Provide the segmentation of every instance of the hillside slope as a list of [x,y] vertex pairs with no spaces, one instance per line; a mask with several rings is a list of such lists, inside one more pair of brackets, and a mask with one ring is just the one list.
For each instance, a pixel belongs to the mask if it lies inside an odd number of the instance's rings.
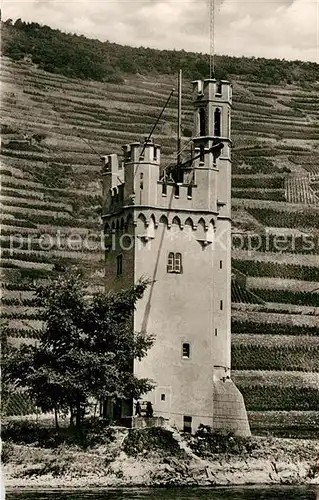
[[[267,86],[230,74],[234,88],[233,131],[233,225],[234,241],[233,264],[233,376],[244,394],[253,427],[260,431],[277,426],[281,433],[283,427],[303,426],[305,431],[318,428],[319,402],[318,379],[318,330],[319,296],[318,260],[319,168],[318,85],[310,82],[307,90],[297,84]],[[1,127],[2,133],[1,162],[2,193],[1,206],[3,224],[1,238],[2,263],[1,272],[2,300],[1,317],[13,342],[37,339],[41,325],[29,282],[79,262],[88,278],[99,287],[103,281],[103,254],[100,249],[100,155],[121,152],[121,145],[148,135],[175,82],[175,75],[126,74],[124,84],[116,84],[71,78],[46,72],[27,60],[17,61],[4,57],[1,76],[3,88]],[[175,96],[159,123],[154,137],[162,147],[164,167],[175,161],[176,100]],[[191,84],[185,80],[183,99],[184,156],[188,153],[189,132],[192,127]],[[7,413],[21,411],[21,400],[11,401]],[[80,235],[76,241],[66,239],[72,234]],[[88,244],[89,236],[96,244],[95,250]],[[284,243],[278,244],[278,236],[287,238]],[[282,411],[288,411],[283,424]]]

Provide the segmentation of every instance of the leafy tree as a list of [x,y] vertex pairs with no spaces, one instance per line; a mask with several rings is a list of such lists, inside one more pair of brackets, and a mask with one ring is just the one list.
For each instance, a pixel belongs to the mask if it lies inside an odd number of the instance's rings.
[[66,273],[51,281],[46,285],[37,288],[36,295],[40,305],[43,309],[42,318],[45,322],[41,339],[38,346],[23,345],[8,358],[5,368],[6,379],[14,383],[17,387],[26,389],[29,395],[43,411],[55,411],[57,425],[58,414],[70,412],[70,425],[75,421],[76,426],[80,427],[86,410],[92,398],[98,400],[108,397],[128,399],[138,397],[152,388],[152,383],[147,379],[139,379],[134,376],[132,369],[134,359],[143,359],[153,342],[152,337],[141,333],[132,333],[132,316],[137,300],[141,298],[148,282],[140,281],[130,289],[116,293],[98,293],[87,297],[84,285],[79,275],[74,270]]

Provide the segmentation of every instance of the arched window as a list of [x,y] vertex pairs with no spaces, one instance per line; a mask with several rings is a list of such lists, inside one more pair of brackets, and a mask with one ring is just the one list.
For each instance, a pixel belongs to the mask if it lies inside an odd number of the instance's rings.
[[217,137],[221,136],[221,112],[219,108],[216,108],[215,112],[214,113],[214,136],[218,136]]
[[200,108],[199,111],[199,123],[200,127],[199,136],[205,136],[206,134],[206,115],[205,110],[204,108]]

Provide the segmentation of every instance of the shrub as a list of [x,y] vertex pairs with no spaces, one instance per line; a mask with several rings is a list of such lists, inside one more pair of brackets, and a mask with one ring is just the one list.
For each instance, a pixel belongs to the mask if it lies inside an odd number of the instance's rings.
[[64,444],[69,445],[77,445],[85,449],[86,448],[100,444],[108,444],[114,440],[116,431],[114,428],[110,427],[102,420],[96,418],[92,418],[84,421],[82,429],[78,429],[71,427],[56,428],[31,421],[24,420],[20,421],[11,421],[2,427],[2,436],[4,440],[10,440],[14,443],[19,444],[30,444],[46,448],[56,448]]
[[212,431],[210,427],[201,424],[190,443],[192,449],[199,457],[208,458],[218,454],[225,454],[234,455],[251,454],[251,452],[257,448],[256,444],[251,438],[235,437],[232,432],[227,434],[216,431]]
[[153,452],[159,453],[163,456],[172,455],[181,456],[185,453],[180,448],[174,439],[171,431],[158,427],[155,427],[147,429],[130,429],[128,436],[125,439],[123,443],[123,448],[127,455],[135,457],[144,452],[148,453]]

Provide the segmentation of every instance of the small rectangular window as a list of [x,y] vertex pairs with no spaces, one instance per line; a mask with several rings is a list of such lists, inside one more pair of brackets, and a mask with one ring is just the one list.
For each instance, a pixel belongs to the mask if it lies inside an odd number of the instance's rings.
[[184,416],[183,419],[183,428],[184,432],[192,433],[192,417],[190,416]]
[[218,334],[218,331],[216,327],[215,329],[215,336],[219,335]]
[[223,267],[223,262],[224,261],[220,260],[220,269],[224,268]]
[[165,401],[165,394],[161,394],[161,401]]
[[182,357],[185,358],[189,358],[190,356],[190,344],[188,343],[183,343],[182,350]]
[[174,195],[175,197],[179,197],[180,192],[179,187],[179,185],[176,184],[175,187],[175,191]]
[[187,189],[187,195],[188,199],[191,199],[192,197],[192,186],[188,186]]
[[157,147],[154,147],[154,156],[153,157],[154,161],[157,161]]
[[221,299],[220,304],[220,310],[223,310],[223,302]]
[[167,184],[163,182],[162,187],[162,195],[165,196],[167,195]]
[[118,255],[116,259],[117,259],[116,266],[117,264],[117,276],[121,276],[123,272],[123,255],[121,254],[119,255]]
[[167,268],[167,272],[169,273],[173,273],[180,274],[183,272],[182,263],[182,254],[180,253],[176,253],[170,252],[168,255]]

